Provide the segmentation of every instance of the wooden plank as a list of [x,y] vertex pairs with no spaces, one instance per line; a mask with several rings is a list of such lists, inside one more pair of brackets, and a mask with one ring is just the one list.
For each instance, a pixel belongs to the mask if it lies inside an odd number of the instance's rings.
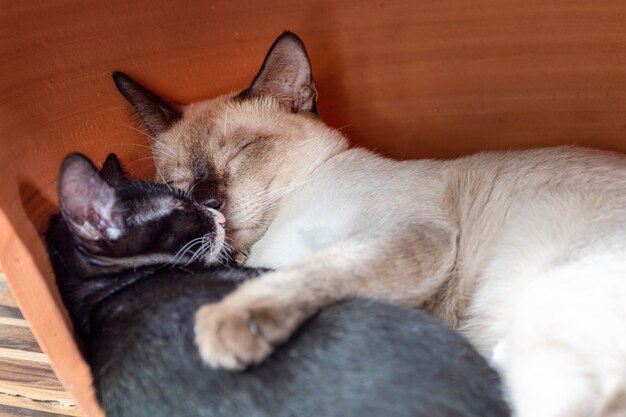
[[0,403],[12,407],[29,409],[72,416],[79,416],[81,415],[74,402],[66,393],[64,398],[60,392],[8,384],[4,382],[0,382]]
[[42,353],[31,332],[27,322],[22,316],[9,290],[0,267],[0,417],[19,417],[23,416],[46,417],[81,416],[75,403],[65,391],[50,366],[48,357]]
[[17,305],[11,294],[0,265],[0,306],[17,308]]
[[34,352],[28,352],[17,350],[12,349],[0,348],[0,358],[16,360],[29,361],[43,363],[49,363],[49,359],[44,353]]
[[[0,264],[0,319],[24,319],[10,291]],[[0,324],[4,324],[1,321]]]
[[10,326],[29,327],[28,322],[24,319],[8,317],[0,317],[0,326]]
[[0,417],[66,417],[68,414],[59,414],[55,412],[46,412],[37,410],[33,410],[22,408],[11,407],[6,405],[0,404]]
[[0,305],[0,317],[4,317],[20,319],[24,319],[24,318],[19,309],[16,307]]
[[42,353],[30,330],[28,322],[24,319],[12,296],[4,277],[0,265],[0,417],[54,417],[83,416],[72,398],[67,394],[51,368],[48,357]]
[[12,326],[0,326],[0,348],[14,349],[31,352],[42,352],[36,341],[32,333],[28,327]]
[[74,403],[68,393],[43,388],[31,387],[18,383],[13,383],[2,381],[0,383],[0,392],[7,395],[28,398],[34,401],[53,403],[58,403],[60,407],[70,409],[75,407]]
[[2,270],[2,266],[0,264],[0,326],[7,325],[12,326],[29,327],[27,322],[23,317],[10,291]]
[[24,319],[15,301],[12,296],[0,265],[0,326],[5,325],[28,327],[27,323]]
[[0,381],[15,384],[30,386],[63,392],[64,388],[59,382],[50,366],[46,364],[35,362],[0,359]]

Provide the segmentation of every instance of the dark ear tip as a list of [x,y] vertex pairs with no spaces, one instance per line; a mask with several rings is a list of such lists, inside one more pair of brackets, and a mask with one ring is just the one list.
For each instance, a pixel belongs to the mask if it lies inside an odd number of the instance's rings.
[[299,45],[300,47],[304,49],[305,47],[304,43],[300,37],[293,32],[289,31],[290,30],[285,30],[276,40],[273,44],[278,44],[279,42],[288,41],[292,41]]
[[119,160],[116,154],[110,153],[102,165],[100,172],[100,175],[111,185],[117,184],[123,182],[126,178],[126,176]]
[[106,158],[104,164],[111,163],[109,162],[114,162],[119,163],[119,159],[115,153],[109,153]]
[[123,72],[119,71],[115,71],[112,73],[112,77],[114,81],[119,81],[117,80],[125,79],[129,78],[129,76]]
[[288,38],[302,42],[301,38],[298,35],[291,31],[287,30],[286,30],[277,38],[280,39]]
[[125,90],[127,85],[130,84],[134,83],[134,80],[129,76],[126,73],[118,71],[116,71],[112,73],[112,78],[115,84],[119,91],[123,93]]

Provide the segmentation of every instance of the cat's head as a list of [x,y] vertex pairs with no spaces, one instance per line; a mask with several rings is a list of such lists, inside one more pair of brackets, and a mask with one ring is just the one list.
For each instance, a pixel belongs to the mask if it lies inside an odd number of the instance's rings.
[[178,105],[156,95],[125,74],[117,72],[113,76],[116,85],[124,97],[132,104],[151,135],[153,151],[160,180],[191,191],[195,197],[205,205],[221,210],[229,220],[227,232],[236,248],[244,251],[262,235],[275,214],[277,206],[283,196],[302,185],[304,177],[326,160],[347,147],[346,139],[319,120],[316,113],[317,93],[307,52],[301,40],[293,33],[285,32],[274,42],[252,84],[244,91],[186,105]]
[[106,270],[115,270],[162,263],[184,263],[201,259],[210,264],[217,260],[224,246],[224,218],[221,213],[196,203],[187,193],[164,184],[152,183],[127,179],[115,154],[110,155],[99,172],[89,159],[79,154],[71,154],[65,158],[60,170],[58,180],[58,196],[61,209],[61,215],[71,234],[72,240],[79,255],[87,264]]

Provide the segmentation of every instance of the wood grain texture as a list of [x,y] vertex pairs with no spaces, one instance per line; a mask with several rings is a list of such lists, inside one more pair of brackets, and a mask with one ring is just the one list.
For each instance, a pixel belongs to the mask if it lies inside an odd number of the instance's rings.
[[256,72],[270,43],[284,28],[296,31],[308,45],[320,98],[319,107],[322,117],[360,144],[398,158],[455,156],[482,149],[522,148],[561,144],[579,144],[626,151],[626,2],[619,0],[588,1],[578,0],[441,0],[399,0],[235,1],[231,0],[171,2],[160,0],[62,1],[48,2],[4,2],[0,16],[0,256],[12,288],[44,351],[48,353],[62,382],[71,389],[88,416],[100,415],[91,396],[89,373],[73,342],[71,327],[60,304],[40,236],[55,205],[55,174],[65,153],[79,150],[101,162],[110,150],[119,153],[132,175],[151,176],[152,169],[146,137],[136,131],[127,106],[110,81],[112,70],[124,70],[163,95],[182,103],[245,87]]
[[[0,380],[3,383],[26,385],[60,392],[64,392],[64,389],[50,368],[49,363],[45,363],[11,360],[4,357],[0,357]],[[65,394],[63,397],[67,397]]]
[[0,404],[0,417],[64,417],[68,415],[64,414],[60,414],[55,412],[47,412],[39,410],[34,410],[23,408],[9,406]]
[[31,386],[13,385],[0,382],[0,403],[16,408],[21,408],[38,411],[51,412],[72,416],[81,416],[80,412],[76,407],[74,402],[67,393],[63,399],[63,393],[30,387]]
[[21,316],[9,291],[1,269],[0,270],[0,306],[4,308],[0,310],[0,417],[7,416],[31,416],[40,417],[63,416],[77,416],[81,415],[74,401],[64,389],[52,370],[47,356],[41,352],[25,320],[15,316]]
[[0,348],[5,349],[16,349],[29,352],[42,352],[33,337],[29,328],[21,326],[0,326]]
[[5,317],[4,310],[11,311],[13,312],[5,314],[13,318],[20,318],[22,317],[17,306],[17,304],[13,298],[8,287],[8,286],[0,265],[0,308],[4,309],[0,311],[0,318]]

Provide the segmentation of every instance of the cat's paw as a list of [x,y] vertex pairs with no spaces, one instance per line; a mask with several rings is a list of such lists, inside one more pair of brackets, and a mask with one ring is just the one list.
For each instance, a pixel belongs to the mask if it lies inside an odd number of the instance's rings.
[[195,338],[202,360],[213,368],[221,368],[231,370],[242,370],[250,366],[261,362],[273,351],[275,347],[288,339],[296,328],[313,313],[310,309],[293,304],[286,305],[264,300],[257,301],[251,300],[239,300],[236,296],[227,298],[220,303],[205,305],[196,312]]

